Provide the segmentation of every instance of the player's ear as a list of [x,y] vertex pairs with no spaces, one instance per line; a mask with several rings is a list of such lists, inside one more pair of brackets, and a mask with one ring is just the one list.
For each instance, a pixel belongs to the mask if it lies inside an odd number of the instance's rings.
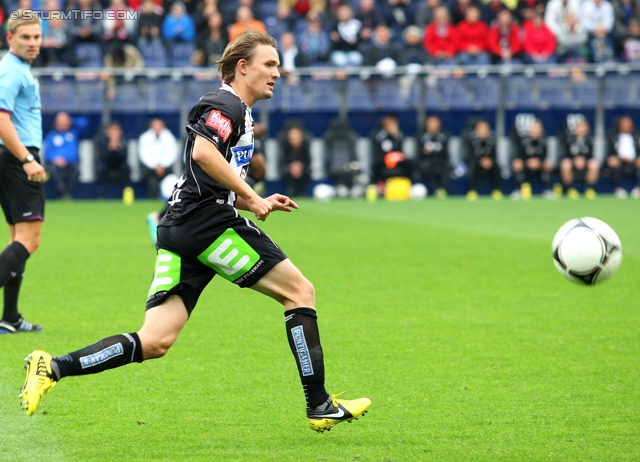
[[242,75],[246,75],[247,73],[247,60],[243,59],[239,59],[241,60],[238,60],[236,67]]

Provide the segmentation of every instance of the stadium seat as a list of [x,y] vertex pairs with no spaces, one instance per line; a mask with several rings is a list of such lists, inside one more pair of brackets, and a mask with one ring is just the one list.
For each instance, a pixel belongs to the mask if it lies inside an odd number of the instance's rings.
[[258,4],[256,5],[259,16],[263,22],[268,18],[273,18],[277,17],[278,4],[277,0],[264,0],[256,3]]
[[97,80],[75,80],[74,85],[76,96],[76,111],[89,113],[102,112],[104,100],[104,82]]
[[167,78],[160,78],[158,79],[150,79],[146,81],[145,104],[148,111],[179,112],[182,101],[183,89],[183,82],[174,80]]
[[193,67],[194,65],[191,60],[192,56],[196,49],[195,44],[190,42],[185,42],[183,43],[174,43],[169,46],[170,54],[170,63],[172,67],[180,68],[183,67]]
[[375,90],[372,85],[358,78],[354,78],[347,81],[346,94],[346,103],[350,110],[373,110],[375,107],[374,96],[375,98]]
[[530,79],[525,77],[513,76],[505,81],[505,105],[509,108],[517,107],[520,108],[530,108],[539,106],[539,88],[534,79]]
[[308,98],[310,109],[323,110],[338,111],[340,103],[339,102],[338,95],[339,87],[332,81],[320,80],[305,81],[309,98]]
[[612,76],[607,77],[605,80],[605,95],[604,99],[607,106],[614,107],[618,106],[627,107],[637,107],[640,101],[640,91],[637,80],[638,76]]
[[145,44],[140,46],[140,51],[141,55],[144,59],[145,67],[150,68],[159,68],[168,67],[167,53],[165,47],[162,43],[156,42]]
[[43,112],[54,112],[63,111],[72,112],[76,111],[76,103],[74,81],[69,78],[57,81],[50,79],[41,78],[40,92],[41,94],[41,103]]
[[112,102],[112,109],[115,111],[128,113],[141,111],[145,109],[143,94],[138,85],[134,83],[118,84],[116,91],[115,96]]
[[74,54],[78,67],[88,68],[90,67],[94,67],[98,68],[103,66],[103,53],[101,45],[94,43],[78,43],[74,49]]
[[193,80],[189,81],[188,86],[187,95],[187,99],[190,106],[195,104],[205,94],[209,92],[214,91],[219,89],[221,85],[221,81],[218,79],[213,80]]

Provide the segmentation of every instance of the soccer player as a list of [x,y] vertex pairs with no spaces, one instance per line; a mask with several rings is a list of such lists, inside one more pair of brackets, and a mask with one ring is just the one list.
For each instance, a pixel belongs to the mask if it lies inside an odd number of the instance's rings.
[[589,125],[586,119],[582,119],[576,123],[574,130],[569,134],[563,142],[563,156],[560,162],[560,174],[562,182],[567,192],[567,196],[572,199],[578,199],[580,194],[574,185],[574,178],[576,173],[585,179],[586,185],[585,196],[590,199],[596,198],[595,186],[598,179],[600,167],[598,161],[593,158],[594,143],[590,131]]
[[491,131],[489,123],[483,120],[479,120],[476,124],[474,129],[469,135],[467,140],[468,146],[468,176],[469,190],[467,194],[467,198],[472,201],[478,199],[477,186],[477,181],[478,177],[487,177],[491,178],[493,183],[492,198],[499,201],[503,196],[501,190],[502,182],[500,168],[497,162],[497,144],[495,136]]
[[516,156],[512,161],[512,170],[515,182],[516,189],[512,194],[513,199],[521,199],[529,200],[532,195],[532,182],[537,179],[543,182],[544,186],[543,195],[548,198],[553,198],[555,197],[551,189],[551,174],[552,166],[547,157],[548,144],[542,123],[539,119],[535,119],[531,124],[526,135],[518,139],[516,147]]
[[0,334],[9,334],[23,332],[38,332],[43,330],[42,325],[34,325],[24,319],[18,310],[18,298],[26,262],[39,246],[41,229],[44,218],[44,185],[46,174],[38,155],[42,142],[41,106],[38,83],[30,71],[30,64],[38,56],[42,40],[41,20],[34,15],[26,14],[24,9],[13,12],[7,23],[7,39],[10,51],[0,60],[0,203],[9,227],[10,243],[0,254],[0,287],[4,287],[4,308],[0,326]]
[[286,196],[277,194],[262,199],[244,180],[253,151],[254,132],[251,108],[258,100],[272,98],[275,82],[280,76],[278,71],[279,61],[274,38],[257,31],[246,31],[228,45],[218,64],[224,82],[219,90],[205,94],[190,112],[185,157],[186,167],[168,202],[168,209],[158,226],[155,274],[148,294],[144,324],[138,332],[112,336],[77,351],[53,358],[46,352],[36,350],[27,357],[27,376],[21,394],[23,408],[28,416],[34,414],[42,396],[64,377],[89,374],[163,356],[176,340],[195,306],[202,291],[216,274],[242,287],[249,287],[283,304],[288,341],[296,361],[306,398],[308,426],[313,430],[322,432],[341,422],[353,420],[366,412],[371,403],[370,399],[343,400],[327,393],[324,387],[324,364],[315,308],[314,288],[274,242],[252,222],[239,215],[237,209],[252,211],[258,220],[265,221],[272,211],[291,211],[298,208],[297,204]]

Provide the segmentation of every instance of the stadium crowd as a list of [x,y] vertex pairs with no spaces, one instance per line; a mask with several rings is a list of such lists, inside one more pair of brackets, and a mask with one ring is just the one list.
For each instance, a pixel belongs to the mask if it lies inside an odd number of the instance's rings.
[[[532,63],[640,62],[640,2],[634,0],[287,0],[0,0],[0,24],[5,24],[10,12],[18,8],[38,10],[43,16],[43,48],[35,66],[93,66],[97,63],[113,67],[213,66],[228,42],[245,29],[265,30],[278,39],[283,69],[289,72],[304,66],[375,66],[383,70],[405,65]],[[0,49],[8,48],[4,37],[0,35]]]

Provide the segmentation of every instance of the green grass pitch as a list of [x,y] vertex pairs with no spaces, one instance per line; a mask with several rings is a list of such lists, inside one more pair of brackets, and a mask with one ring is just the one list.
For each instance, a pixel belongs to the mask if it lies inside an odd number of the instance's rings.
[[[0,336],[0,461],[495,461],[557,460],[640,461],[640,201],[601,197],[594,201],[534,200],[527,202],[452,199],[415,202],[301,201],[298,212],[274,214],[262,225],[315,286],[329,392],[347,391],[346,398],[369,397],[374,403],[365,418],[318,435],[306,427],[303,396],[285,332],[282,309],[276,302],[215,277],[175,346],[165,358],[90,376],[65,378],[43,400],[36,414],[28,419],[20,409],[18,395],[24,376],[23,357],[36,347],[59,355],[111,335],[139,329],[155,256],[145,223],[145,213],[158,208],[160,203],[139,201],[128,207],[119,202],[49,202],[40,250],[28,262],[21,303],[26,318],[46,325],[44,334]],[[559,276],[552,263],[550,245],[555,232],[567,219],[592,215],[610,224],[622,239],[624,256],[620,272],[600,287],[580,287]]]

